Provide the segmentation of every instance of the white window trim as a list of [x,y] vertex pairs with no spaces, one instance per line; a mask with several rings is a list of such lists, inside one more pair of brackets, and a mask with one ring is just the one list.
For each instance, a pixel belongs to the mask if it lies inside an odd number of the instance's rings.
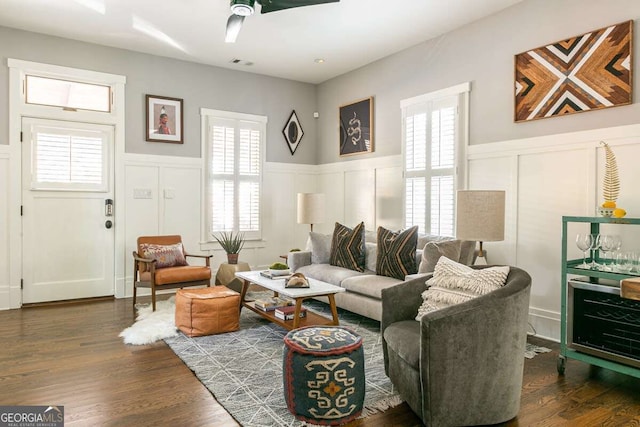
[[[10,155],[9,186],[9,244],[11,248],[9,262],[9,308],[20,308],[22,304],[22,293],[20,282],[22,271],[22,238],[21,234],[22,224],[20,209],[22,197],[22,170],[21,135],[22,117],[44,118],[58,120],[85,121],[100,124],[114,125],[114,171],[115,175],[114,192],[115,252],[114,256],[115,264],[114,288],[116,298],[126,297],[126,283],[131,283],[125,276],[125,227],[116,224],[124,225],[124,162],[125,140],[125,92],[126,76],[8,58],[7,63],[9,70],[9,151]],[[112,112],[70,111],[57,107],[26,104],[24,94],[24,80],[26,74],[47,77],[53,77],[106,85],[110,85],[112,89]]]
[[260,153],[261,158],[260,173],[261,198],[260,203],[261,207],[260,212],[260,233],[261,237],[254,239],[248,238],[244,248],[254,248],[263,247],[264,223],[264,179],[266,160],[266,127],[269,119],[265,116],[204,108],[200,108],[201,122],[201,134],[202,172],[201,199],[203,202],[201,220],[201,239],[200,246],[202,250],[220,249],[220,245],[215,240],[208,232],[208,219],[209,209],[211,201],[209,196],[208,187],[209,174],[207,157],[208,153],[208,136],[209,118],[221,118],[237,120],[246,120],[260,123],[264,128],[262,134]]
[[[405,143],[406,133],[405,122],[407,109],[413,105],[426,103],[437,99],[458,96],[458,121],[457,138],[458,138],[455,155],[454,191],[466,189],[467,185],[466,155],[469,142],[469,93],[471,90],[471,82],[465,82],[460,84],[428,93],[405,99],[400,101],[401,115],[401,151],[403,166],[403,223],[406,218],[406,188],[404,188],[407,176],[406,159],[406,148]],[[454,213],[454,231],[455,229],[455,211]],[[429,234],[429,229],[423,231]]]

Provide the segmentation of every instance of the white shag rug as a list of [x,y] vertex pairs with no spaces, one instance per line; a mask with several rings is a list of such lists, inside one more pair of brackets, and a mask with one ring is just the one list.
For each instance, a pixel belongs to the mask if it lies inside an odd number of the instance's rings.
[[173,296],[167,300],[156,302],[156,312],[152,311],[151,304],[145,304],[137,306],[138,314],[135,323],[121,332],[119,336],[123,338],[125,344],[138,345],[142,345],[149,344],[162,339],[177,336],[178,334],[175,324],[175,299]]

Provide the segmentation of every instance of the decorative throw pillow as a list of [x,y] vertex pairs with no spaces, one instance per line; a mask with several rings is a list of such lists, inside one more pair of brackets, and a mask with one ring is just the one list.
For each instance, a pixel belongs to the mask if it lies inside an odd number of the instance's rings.
[[336,266],[342,267],[361,272],[364,272],[365,266],[365,246],[364,223],[362,222],[352,229],[336,222],[332,239],[330,255],[330,264]]
[[310,246],[312,260],[312,264],[325,264],[329,263],[330,259],[331,248],[332,240],[332,236],[330,235],[313,232],[309,232],[309,237],[311,245]]
[[426,283],[430,287],[422,293],[423,301],[415,319],[420,321],[423,316],[434,311],[470,300],[498,289],[505,285],[509,270],[509,266],[493,267],[476,270],[442,256],[436,264],[433,276]]
[[377,255],[377,243],[365,242],[365,265],[366,269],[374,272],[376,271]]
[[398,233],[386,229],[382,227],[378,227],[378,248],[376,270],[376,274],[396,278],[403,281],[407,274],[414,274],[417,272],[415,252],[417,248],[418,226],[415,226]]
[[141,251],[144,258],[156,259],[156,268],[163,268],[167,267],[188,265],[184,256],[182,243],[178,243],[171,245],[163,245],[146,243],[142,243],[140,246]]
[[433,272],[437,263],[441,256],[444,256],[455,261],[459,261],[461,248],[461,240],[449,240],[440,242],[430,241],[425,245],[422,254],[422,258],[419,266],[418,273],[428,273]]

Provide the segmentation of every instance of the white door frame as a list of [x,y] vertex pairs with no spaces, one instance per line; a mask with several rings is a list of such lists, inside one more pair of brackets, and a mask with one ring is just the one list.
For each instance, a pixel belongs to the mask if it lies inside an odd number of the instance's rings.
[[[125,297],[125,236],[124,219],[125,215],[124,178],[125,112],[125,76],[26,61],[9,58],[7,63],[10,70],[9,81],[9,213],[9,300],[7,305],[11,308],[20,308],[22,304],[21,278],[22,272],[22,222],[20,211],[22,200],[22,163],[21,134],[22,118],[26,116],[61,120],[84,121],[114,126],[114,199],[115,251],[114,256],[115,264],[114,289],[116,298]],[[23,85],[24,77],[27,73],[42,76],[111,85],[113,97],[111,113],[105,113],[82,111],[66,111],[61,108],[25,104],[23,94]]]

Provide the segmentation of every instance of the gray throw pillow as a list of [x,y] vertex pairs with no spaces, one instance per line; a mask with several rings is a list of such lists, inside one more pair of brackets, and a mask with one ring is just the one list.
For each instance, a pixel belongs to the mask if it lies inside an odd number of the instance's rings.
[[422,253],[422,259],[419,266],[418,273],[429,273],[434,271],[435,267],[441,256],[443,256],[456,262],[460,259],[461,244],[461,240],[448,240],[438,242],[432,241],[428,242],[425,246]]
[[312,256],[311,258],[312,264],[328,264],[330,259],[331,243],[332,239],[332,235],[328,235],[314,232],[310,232],[309,236],[311,247]]

